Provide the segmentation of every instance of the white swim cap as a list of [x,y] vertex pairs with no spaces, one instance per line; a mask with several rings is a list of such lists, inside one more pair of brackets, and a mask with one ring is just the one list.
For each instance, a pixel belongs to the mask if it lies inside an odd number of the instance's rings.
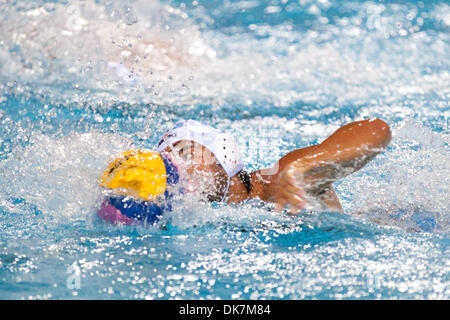
[[227,188],[222,200],[224,200],[228,191],[230,183],[230,179],[244,168],[244,164],[242,159],[236,142],[232,136],[226,133],[222,133],[218,130],[206,124],[193,120],[186,120],[178,123],[163,135],[157,146],[157,151],[161,152],[170,145],[172,145],[181,140],[191,140],[204,146],[210,150],[227,173],[228,177],[228,183]]

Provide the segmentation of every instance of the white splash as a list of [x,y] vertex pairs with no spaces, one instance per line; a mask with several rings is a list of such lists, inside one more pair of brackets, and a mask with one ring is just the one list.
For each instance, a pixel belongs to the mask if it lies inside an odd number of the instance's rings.
[[[448,35],[443,33],[438,37],[421,32],[418,8],[411,4],[411,21],[402,16],[405,9],[387,5],[361,4],[353,18],[333,24],[320,24],[321,35],[313,25],[309,30],[294,30],[290,24],[270,25],[253,25],[250,32],[239,32],[229,36],[218,30],[203,29],[191,19],[186,11],[154,1],[134,1],[130,7],[88,0],[82,2],[72,1],[69,6],[54,3],[30,4],[20,2],[15,6],[5,6],[6,13],[0,22],[1,43],[0,47],[1,75],[6,79],[18,82],[19,87],[41,94],[55,101],[73,102],[81,96],[94,104],[120,100],[130,103],[151,103],[175,105],[208,104],[215,106],[227,104],[256,105],[263,103],[278,107],[289,106],[297,102],[340,105],[348,103],[357,104],[380,102],[391,104],[416,95],[433,94],[441,95],[448,90],[450,75],[445,68],[439,69],[436,61],[448,61],[444,54],[448,51]],[[395,22],[400,20],[404,28],[408,24],[407,36],[402,36]],[[440,16],[448,15],[449,6],[440,6],[441,13],[431,13]],[[84,87],[89,93],[80,92]],[[401,106],[404,113],[409,109]],[[368,23],[360,25],[365,18]]]
[[361,213],[382,224],[395,225],[410,230],[418,230],[417,220],[426,218],[435,219],[436,227],[443,232],[449,232],[450,212],[450,203],[448,199],[450,180],[450,154],[448,148],[450,140],[448,134],[434,132],[412,120],[405,120],[402,125],[393,129],[393,138],[390,149],[380,156],[380,159],[375,161],[366,168],[362,169],[360,173],[349,177],[339,186],[338,190],[351,195],[349,204],[349,212],[355,214]]
[[[91,132],[87,133],[75,133],[59,138],[51,137],[38,133],[32,133],[29,145],[14,149],[11,156],[0,163],[1,179],[0,199],[21,199],[34,206],[44,214],[60,220],[85,218],[93,209],[98,206],[101,193],[98,182],[99,177],[113,156],[124,150],[132,147],[130,141],[117,135],[106,134],[98,132]],[[14,206],[10,204],[10,209],[14,213]]]

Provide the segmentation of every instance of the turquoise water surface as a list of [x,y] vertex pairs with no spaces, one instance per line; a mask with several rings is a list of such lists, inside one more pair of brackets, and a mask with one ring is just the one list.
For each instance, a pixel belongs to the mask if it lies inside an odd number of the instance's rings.
[[[450,299],[449,260],[449,187],[450,7],[447,1],[256,0],[238,1],[86,1],[1,1],[0,5],[0,299]],[[290,150],[320,142],[345,123],[378,116],[390,124],[394,138],[386,151],[361,170],[334,185],[346,213],[303,211],[297,217],[272,211],[272,206],[255,200],[238,205],[205,204],[187,200],[158,226],[146,228],[108,225],[96,216],[102,194],[97,181],[110,159],[123,150],[140,147],[153,148],[161,134],[180,120],[198,119],[236,136],[249,171],[269,166]]]

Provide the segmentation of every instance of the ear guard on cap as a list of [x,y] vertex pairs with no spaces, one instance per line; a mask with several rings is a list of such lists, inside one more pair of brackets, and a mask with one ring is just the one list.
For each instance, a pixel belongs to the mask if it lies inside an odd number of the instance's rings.
[[107,169],[103,174],[100,181],[100,186],[111,191],[111,194],[105,199],[99,212],[99,216],[109,222],[116,224],[120,223],[129,225],[137,221],[148,223],[154,223],[160,218],[164,211],[172,209],[168,201],[171,196],[167,189],[168,186],[178,183],[179,179],[177,169],[170,160],[153,151],[145,150],[129,150],[122,153],[113,161],[109,164]]

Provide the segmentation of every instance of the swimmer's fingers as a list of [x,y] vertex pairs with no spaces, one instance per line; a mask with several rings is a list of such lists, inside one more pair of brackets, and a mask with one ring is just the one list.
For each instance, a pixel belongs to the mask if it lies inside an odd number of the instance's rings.
[[286,203],[290,205],[290,208],[289,213],[294,214],[296,214],[298,211],[306,206],[305,195],[306,195],[305,191],[301,188],[293,186],[287,186],[285,190],[284,191],[285,196],[283,197],[286,199]]
[[301,187],[296,184],[294,180],[287,177],[286,181],[280,186],[281,190],[281,192],[287,200],[288,203],[296,206],[299,205],[303,205],[298,203],[303,202],[305,201],[303,200],[306,195],[305,189]]
[[282,211],[288,202],[286,197],[282,196],[280,196],[276,199],[275,206],[274,210],[277,212],[282,212]]
[[304,198],[306,195],[306,193],[304,189],[295,185],[287,184],[283,186],[283,194],[289,199],[290,197],[297,196],[297,197]]
[[303,176],[303,167],[297,167],[295,162],[291,164],[290,164],[288,168],[283,172],[283,176],[282,179],[287,183],[291,185],[298,186],[304,186]]
[[300,212],[299,211],[305,207],[307,203],[306,202],[304,199],[296,195],[293,195],[290,200],[289,203],[290,207],[289,212],[289,214],[296,215]]
[[298,214],[298,211],[302,209],[306,206],[306,202],[303,198],[304,191],[300,188],[301,192],[300,194],[292,193],[291,193],[280,195],[276,201],[275,211],[280,212],[281,212],[286,205],[289,205],[290,209],[289,208],[289,213],[294,215]]
[[297,214],[299,210],[306,206],[306,202],[304,199],[306,193],[303,188],[297,186],[292,183],[286,179],[286,180],[281,183],[278,187],[278,195],[275,202],[276,202],[275,211],[281,212],[286,205],[290,206],[289,214]]
[[293,196],[289,201],[285,198],[282,198],[278,200],[276,204],[274,210],[277,212],[282,212],[283,208],[287,205],[289,205],[289,209],[288,213],[292,215],[298,215],[299,211],[305,207],[306,206],[306,202],[304,200],[297,196]]
[[295,177],[299,175],[299,169],[295,167],[291,166],[284,170],[278,181],[277,190],[275,193],[277,195],[275,201],[276,202],[275,211],[281,212],[286,205],[289,205],[289,214],[298,214],[298,211],[306,206],[306,202],[304,199],[306,195],[304,188],[300,187],[297,178]]
[[279,184],[279,188],[285,193],[290,194],[297,194],[302,197],[305,195],[304,189],[300,186],[295,176],[295,174],[294,170],[290,169],[283,173],[278,183]]

